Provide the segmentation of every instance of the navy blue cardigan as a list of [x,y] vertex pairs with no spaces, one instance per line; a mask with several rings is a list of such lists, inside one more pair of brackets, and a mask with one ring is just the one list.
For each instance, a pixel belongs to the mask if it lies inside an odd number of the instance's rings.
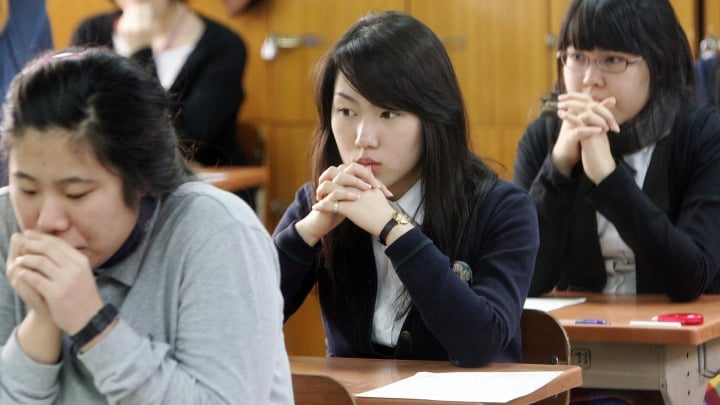
[[711,108],[694,106],[680,113],[671,133],[656,144],[642,189],[637,186],[629,167],[621,164],[605,179],[595,187],[578,166],[571,178],[566,178],[556,170],[549,157],[560,130],[560,120],[555,117],[542,117],[530,124],[520,142],[514,171],[516,183],[528,190],[537,207],[541,233],[541,244],[529,296],[539,295],[552,289],[601,292],[606,284],[606,273],[601,255],[595,212],[599,212],[614,224],[622,238],[634,252],[636,260],[637,293],[666,293],[672,300],[685,301],[696,299],[701,293],[720,293],[720,118]]
[[317,282],[327,343],[327,351],[329,356],[448,360],[459,366],[481,366],[491,362],[521,362],[520,316],[531,278],[539,240],[537,220],[534,206],[525,192],[510,183],[500,180],[492,188],[481,205],[475,208],[480,212],[477,223],[466,224],[477,229],[478,240],[464,240],[470,255],[459,259],[470,265],[474,280],[469,284],[452,272],[450,260],[417,227],[400,237],[385,250],[414,303],[403,326],[397,346],[391,351],[378,351],[370,340],[377,285],[377,275],[370,236],[363,237],[352,251],[347,253],[352,271],[361,272],[366,281],[343,293],[356,305],[348,306],[345,300],[334,300],[326,271],[321,270],[320,243],[313,247],[307,246],[295,229],[294,222],[306,216],[312,203],[311,187],[308,183],[297,192],[295,200],[285,213],[274,233],[274,239],[279,251],[286,319],[295,312]]

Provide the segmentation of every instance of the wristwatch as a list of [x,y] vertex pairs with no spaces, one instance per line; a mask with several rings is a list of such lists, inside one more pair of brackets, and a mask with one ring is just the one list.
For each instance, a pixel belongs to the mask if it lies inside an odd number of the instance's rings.
[[386,245],[386,239],[391,230],[397,225],[402,224],[408,224],[411,222],[411,218],[406,214],[401,212],[395,211],[392,215],[391,219],[389,220],[381,231],[378,237],[379,241],[382,245]]
[[108,302],[88,323],[85,327],[75,334],[70,337],[78,350],[84,346],[94,338],[100,334],[116,319],[118,312],[116,308]]

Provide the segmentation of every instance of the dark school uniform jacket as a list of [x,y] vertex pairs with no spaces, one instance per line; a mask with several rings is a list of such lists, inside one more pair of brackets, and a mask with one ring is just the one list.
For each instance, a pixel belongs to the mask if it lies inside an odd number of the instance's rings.
[[378,281],[371,236],[363,232],[343,261],[361,282],[339,293],[348,296],[347,300],[335,299],[327,272],[323,270],[319,256],[321,241],[314,248],[307,245],[294,228],[295,222],[307,215],[312,205],[311,185],[307,184],[301,188],[275,230],[274,237],[281,263],[281,286],[285,300],[285,319],[296,311],[317,283],[327,343],[327,353],[331,356],[442,360],[449,360],[458,366],[481,366],[491,362],[521,362],[520,317],[531,277],[538,244],[538,233],[535,209],[526,193],[510,183],[500,180],[491,189],[483,202],[476,207],[479,212],[476,222],[465,225],[476,229],[477,239],[461,241],[468,257],[459,258],[470,266],[473,276],[469,284],[453,272],[449,258],[418,228],[408,231],[385,250],[412,300],[411,309],[402,327],[396,347],[390,350],[380,350],[371,340],[372,323]]
[[720,117],[709,108],[692,105],[679,114],[670,134],[656,143],[642,189],[637,186],[630,168],[619,160],[615,170],[596,187],[584,174],[580,163],[568,179],[555,169],[549,156],[559,133],[561,122],[557,117],[542,117],[530,124],[520,142],[514,172],[515,182],[528,190],[537,207],[541,234],[541,244],[529,296],[537,296],[553,289],[601,292],[606,284],[606,272],[599,244],[596,210],[613,223],[622,239],[635,252],[637,293],[662,293],[677,301],[693,300],[703,293],[720,293]]

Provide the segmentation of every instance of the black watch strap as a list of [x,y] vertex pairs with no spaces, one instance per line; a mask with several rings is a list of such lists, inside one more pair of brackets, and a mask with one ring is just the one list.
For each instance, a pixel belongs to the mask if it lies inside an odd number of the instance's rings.
[[386,239],[393,227],[394,228],[398,223],[397,221],[393,216],[386,224],[381,231],[378,237],[379,241],[382,245],[386,245]]
[[84,346],[94,338],[104,331],[116,318],[118,314],[117,309],[112,304],[108,303],[103,306],[103,307],[88,323],[85,327],[75,334],[70,337],[71,339],[78,349]]

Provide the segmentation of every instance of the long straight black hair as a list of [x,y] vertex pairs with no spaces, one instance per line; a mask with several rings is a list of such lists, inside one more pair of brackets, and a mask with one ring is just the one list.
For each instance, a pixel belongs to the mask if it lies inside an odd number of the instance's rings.
[[[342,163],[331,128],[332,104],[336,76],[341,72],[353,87],[372,104],[386,109],[410,112],[420,118],[423,144],[420,161],[423,190],[422,202],[425,211],[422,230],[451,260],[468,254],[459,250],[464,238],[472,238],[470,226],[476,209],[497,179],[497,175],[472,152],[464,102],[451,61],[438,37],[425,24],[402,12],[389,11],[368,14],[355,23],[330,50],[318,66],[315,97],[319,120],[314,138],[312,176],[316,183],[319,176],[328,166]],[[357,240],[368,235],[346,220],[323,239],[323,258],[337,289],[353,282],[353,275],[344,272],[352,259],[346,254],[354,249]]]

